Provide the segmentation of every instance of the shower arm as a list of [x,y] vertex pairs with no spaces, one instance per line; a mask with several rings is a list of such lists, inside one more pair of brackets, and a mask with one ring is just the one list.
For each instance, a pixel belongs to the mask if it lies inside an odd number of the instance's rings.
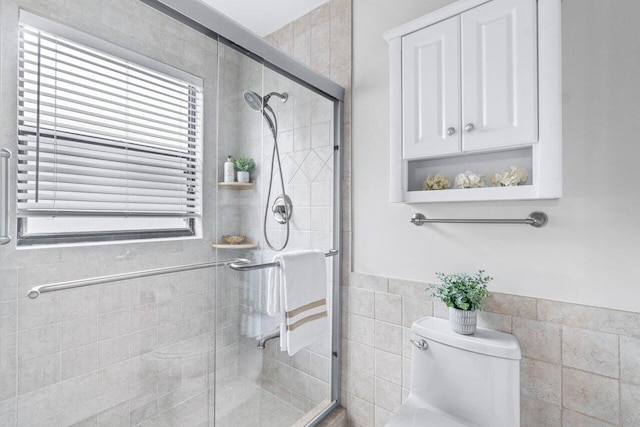
[[270,99],[272,96],[276,96],[280,98],[283,103],[287,101],[288,99],[288,93],[286,92],[282,93],[274,92],[269,92],[263,99],[263,103],[268,106],[267,104]]

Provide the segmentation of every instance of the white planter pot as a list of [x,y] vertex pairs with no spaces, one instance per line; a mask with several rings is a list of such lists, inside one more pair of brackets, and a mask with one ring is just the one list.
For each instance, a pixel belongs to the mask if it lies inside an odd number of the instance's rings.
[[477,311],[469,311],[461,310],[451,307],[449,309],[449,320],[451,329],[455,332],[461,334],[468,335],[472,334],[476,331],[477,319]]
[[238,171],[237,174],[238,182],[241,183],[249,183],[250,181],[250,173],[247,171]]

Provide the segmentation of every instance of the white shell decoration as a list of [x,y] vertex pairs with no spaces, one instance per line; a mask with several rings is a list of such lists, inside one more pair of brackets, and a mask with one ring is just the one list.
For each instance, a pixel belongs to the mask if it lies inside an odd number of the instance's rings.
[[450,188],[451,184],[448,178],[441,174],[438,173],[434,175],[428,175],[423,184],[423,190],[441,190]]
[[491,182],[496,186],[515,186],[522,183],[526,182],[527,178],[527,172],[525,168],[512,166],[509,171],[499,172],[494,173],[491,177]]
[[466,171],[466,172],[458,174],[455,178],[454,184],[456,189],[471,188],[477,188],[484,187],[485,183],[485,178],[476,173],[472,171]]

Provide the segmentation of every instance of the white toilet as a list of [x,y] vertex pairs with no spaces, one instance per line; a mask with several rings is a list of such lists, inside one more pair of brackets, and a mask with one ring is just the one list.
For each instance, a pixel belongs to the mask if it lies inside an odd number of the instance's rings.
[[410,395],[400,409],[385,427],[447,427],[451,426],[516,427],[520,425],[520,366],[521,352],[517,339],[512,335],[491,330],[480,328],[472,335],[461,335],[452,331],[447,320],[430,317],[426,317],[413,323],[413,343]]

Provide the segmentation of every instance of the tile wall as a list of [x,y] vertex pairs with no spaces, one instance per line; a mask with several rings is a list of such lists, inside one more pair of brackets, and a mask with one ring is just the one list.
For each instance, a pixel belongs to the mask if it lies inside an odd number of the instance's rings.
[[[479,326],[511,333],[518,338],[522,350],[521,373],[521,427],[590,426],[640,426],[640,313],[627,312],[496,293],[487,301],[485,311],[479,313]],[[425,316],[447,317],[447,308],[440,302],[428,298],[425,289],[429,284],[351,273],[351,284],[343,289],[345,302],[343,333],[343,405],[347,408],[350,422],[355,426],[383,426],[398,409],[408,394],[412,347],[409,343],[411,322]]]

